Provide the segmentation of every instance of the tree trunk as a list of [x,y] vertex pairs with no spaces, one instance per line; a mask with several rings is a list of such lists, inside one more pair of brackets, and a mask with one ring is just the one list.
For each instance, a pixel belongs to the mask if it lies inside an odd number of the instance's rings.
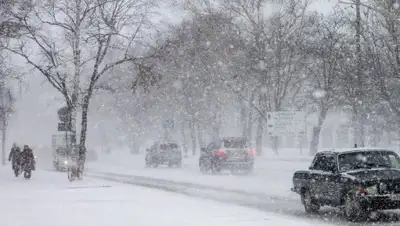
[[[76,5],[75,6],[75,18],[72,50],[73,52],[74,73],[73,82],[73,88],[71,97],[72,107],[70,108],[71,112],[71,127],[72,143],[75,148],[76,144],[76,129],[77,107],[79,99],[80,83],[81,58],[80,44],[81,32],[80,26],[81,24],[82,0],[75,0]],[[81,136],[82,138],[82,133]]]
[[358,108],[355,103],[353,107],[352,106],[353,114],[353,130],[354,134],[353,136],[354,142],[354,146],[356,143],[358,147],[364,147],[365,143],[364,141],[365,139],[365,129],[364,122],[363,118],[361,114],[358,110],[360,108]]
[[262,115],[258,114],[258,121],[256,139],[256,151],[257,155],[261,156],[263,153],[263,137],[264,127],[263,129],[264,118],[266,106],[266,101],[267,103],[266,97],[264,93],[260,92],[258,96],[259,96],[259,106],[261,106],[261,114]]
[[203,135],[204,132],[202,127],[201,127],[199,123],[197,123],[197,135],[199,143],[200,148],[205,148],[206,146]]
[[6,165],[7,160],[6,159],[6,137],[7,133],[6,135],[7,129],[7,121],[5,113],[2,118],[2,164],[5,165]]
[[85,96],[84,99],[82,107],[82,111],[81,130],[79,147],[78,164],[81,170],[81,172],[83,172],[86,156],[86,146],[85,141],[86,143],[86,137],[88,121],[88,112],[89,108],[90,94],[89,94]]
[[218,109],[220,108],[216,109],[216,113],[214,115],[214,120],[213,124],[212,129],[213,138],[211,139],[219,138],[220,136],[220,109]]
[[246,136],[249,142],[253,144],[254,144],[253,141],[253,111],[250,109],[249,108],[247,123],[247,129],[246,127],[247,136]]
[[317,125],[314,127],[313,128],[312,141],[311,139],[309,153],[310,155],[314,155],[317,153],[319,145],[320,131],[321,133],[322,126],[327,114],[327,109],[322,108],[322,109],[320,112]]
[[243,137],[246,137],[248,133],[247,130],[247,117],[248,107],[245,102],[246,101],[241,100],[240,113],[240,121],[239,125],[241,126],[241,133]]
[[190,134],[192,145],[192,155],[195,156],[197,151],[197,147],[196,132],[195,123],[194,119],[191,119],[189,123],[190,130]]
[[257,155],[261,156],[263,152],[263,120],[263,116],[260,115],[258,118],[258,123],[256,139],[256,151]]
[[139,154],[140,145],[139,144],[139,138],[140,138],[138,134],[136,133],[135,133],[130,136],[130,153],[133,154]]
[[185,121],[187,121],[183,119],[181,123],[181,132],[183,140],[183,144],[184,156],[186,159],[188,156],[188,145],[185,127],[186,125]]

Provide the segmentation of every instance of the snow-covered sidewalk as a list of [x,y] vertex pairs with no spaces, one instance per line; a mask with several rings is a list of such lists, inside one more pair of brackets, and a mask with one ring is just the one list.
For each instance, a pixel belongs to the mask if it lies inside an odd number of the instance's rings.
[[253,226],[278,225],[284,226],[289,225],[299,226],[308,225],[314,225],[316,223],[280,215],[267,213],[248,208],[195,198],[191,198],[177,194],[98,180],[86,179],[82,181],[68,182],[65,173],[50,172],[38,170],[34,172],[32,180],[26,180],[22,178],[14,178],[9,168],[1,167],[0,172],[0,196],[1,204],[0,217],[2,226],[45,226],[49,225],[66,226],[99,226],[103,225],[128,226],[194,226],[198,225],[219,226],[236,226],[249,225]]

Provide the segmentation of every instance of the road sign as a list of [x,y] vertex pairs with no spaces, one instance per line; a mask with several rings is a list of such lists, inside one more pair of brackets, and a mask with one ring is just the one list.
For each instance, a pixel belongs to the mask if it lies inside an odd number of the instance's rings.
[[60,108],[57,112],[58,116],[60,121],[63,122],[69,121],[71,117],[71,113],[68,107],[64,107]]
[[169,120],[165,120],[163,125],[164,129],[170,129],[170,130],[174,129],[174,120],[170,119]]
[[291,133],[295,133],[296,134],[305,132],[305,113],[301,111],[280,111],[278,112],[267,112],[267,131],[268,135],[273,136],[278,136],[287,135]]
[[71,131],[72,127],[70,122],[69,124],[68,122],[66,123],[58,123],[58,131]]

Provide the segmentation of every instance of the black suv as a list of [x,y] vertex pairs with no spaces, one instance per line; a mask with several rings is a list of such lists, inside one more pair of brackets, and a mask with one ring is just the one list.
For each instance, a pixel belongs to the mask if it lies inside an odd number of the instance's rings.
[[359,149],[356,148],[341,152],[330,151],[317,153],[308,170],[300,170],[295,172],[293,178],[293,186],[292,191],[300,194],[302,202],[305,208],[306,212],[317,212],[321,206],[328,206],[339,207],[344,215],[350,220],[362,220],[367,218],[370,212],[379,210],[392,209],[400,209],[400,158],[395,152],[384,149],[367,148]]
[[201,148],[201,154],[199,160],[199,168],[202,173],[212,172],[213,173],[217,173],[224,169],[228,169],[232,172],[236,172],[242,170],[248,173],[252,172],[254,167],[254,163],[255,151],[250,149],[248,143],[246,139],[242,137],[224,137],[226,138],[221,138],[216,141],[212,142],[205,148]]
[[145,163],[146,167],[158,167],[159,165],[163,165],[164,164],[169,166],[167,167],[173,167],[174,165],[177,167],[181,167],[182,161],[182,153],[181,148],[178,144],[174,143],[156,143],[149,148],[151,149],[146,149],[147,154],[146,152]]

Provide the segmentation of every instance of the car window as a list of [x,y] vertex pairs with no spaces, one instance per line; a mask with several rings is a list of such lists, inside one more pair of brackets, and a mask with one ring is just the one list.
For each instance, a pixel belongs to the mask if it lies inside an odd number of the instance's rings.
[[225,139],[223,142],[224,147],[227,148],[247,148],[248,145],[247,144],[246,140],[242,139]]
[[319,170],[323,171],[330,172],[336,167],[336,164],[334,156],[328,155],[320,155],[316,160],[312,168],[314,170]]
[[214,142],[213,142],[209,144],[206,149],[206,152],[210,152],[211,150],[216,149],[216,146]]
[[399,168],[399,158],[397,154],[391,151],[381,151],[375,150],[377,151],[369,151],[353,152],[340,154],[338,158],[340,171],[345,171],[361,169],[382,168],[382,167],[387,168]]
[[174,143],[169,143],[165,144],[161,144],[160,146],[160,149],[164,150],[171,149],[177,149],[178,147],[178,145]]
[[400,162],[398,158],[394,155],[389,155],[389,159],[393,168],[395,168],[400,169]]

